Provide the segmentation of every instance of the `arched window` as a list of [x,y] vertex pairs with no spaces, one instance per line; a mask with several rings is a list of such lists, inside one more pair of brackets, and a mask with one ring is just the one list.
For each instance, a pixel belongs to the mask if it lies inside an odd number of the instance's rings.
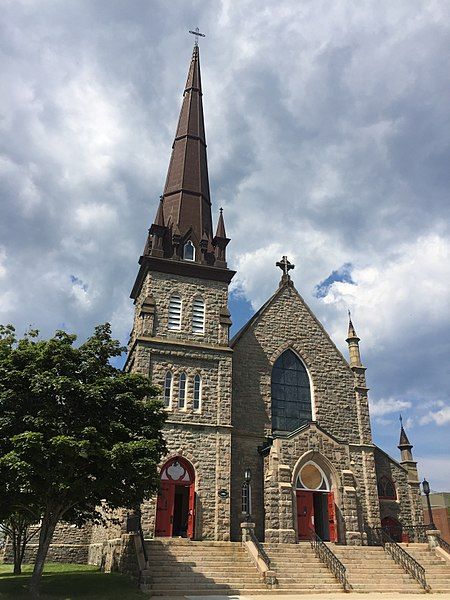
[[310,386],[308,374],[302,362],[292,350],[286,350],[276,361],[273,367],[271,385],[272,409],[272,428],[274,432],[289,432],[312,420],[312,412]]
[[164,403],[165,407],[169,408],[171,407],[172,395],[172,383],[173,379],[171,371],[167,371],[165,376],[164,383]]
[[186,396],[186,376],[185,372],[180,374],[179,383],[179,390],[178,405],[179,409],[183,409],[185,408]]
[[170,297],[169,304],[168,329],[173,330],[180,330],[181,328],[182,298],[178,294],[174,294]]
[[202,384],[200,375],[196,374],[194,378],[193,402],[193,408],[196,412],[201,410],[201,395],[202,389],[201,391]]
[[192,330],[194,334],[203,335],[205,330],[205,304],[203,299],[198,297],[194,299],[193,303],[192,324]]
[[195,248],[192,242],[190,241],[189,241],[184,245],[183,250],[183,259],[186,260],[194,261],[195,259]]
[[378,480],[377,486],[378,488],[378,495],[380,499],[385,499],[396,500],[397,496],[395,486],[391,479],[384,475]]

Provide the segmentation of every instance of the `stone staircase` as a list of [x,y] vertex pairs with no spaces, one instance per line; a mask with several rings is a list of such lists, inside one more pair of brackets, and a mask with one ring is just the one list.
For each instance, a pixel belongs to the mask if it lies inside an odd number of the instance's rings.
[[402,543],[401,546],[416,560],[424,567],[427,581],[432,591],[437,593],[450,592],[450,562],[446,562],[446,559],[440,557],[438,553],[430,549],[426,543]]
[[154,540],[146,542],[149,568],[142,572],[142,590],[153,596],[211,595],[252,594],[268,593],[267,587],[247,553],[240,542],[198,542],[181,539],[166,538],[168,540]]
[[343,592],[343,588],[326,567],[316,556],[309,542],[301,542],[297,544],[262,544],[271,562],[271,567],[276,573],[278,584],[275,590],[271,591],[276,595],[290,593],[294,594],[309,593]]
[[352,591],[362,593],[370,592],[389,593],[424,593],[424,589],[387,554],[382,547],[364,546],[342,546],[331,544],[327,544],[346,568],[348,580],[352,587]]

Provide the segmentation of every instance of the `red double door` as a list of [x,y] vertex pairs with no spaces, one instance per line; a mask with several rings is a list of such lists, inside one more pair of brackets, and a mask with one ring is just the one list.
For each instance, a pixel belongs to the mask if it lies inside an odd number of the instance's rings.
[[[169,461],[161,471],[160,487],[157,498],[155,533],[155,537],[166,537],[179,536],[193,538],[195,529],[195,484],[192,470],[181,459]],[[176,469],[172,468],[175,462]],[[173,479],[171,475],[177,476]]]
[[332,492],[319,492],[296,490],[297,508],[297,514],[298,536],[299,540],[306,540],[310,538],[311,531],[315,531],[323,538],[329,538],[324,541],[337,541],[336,513],[335,510],[334,496]]

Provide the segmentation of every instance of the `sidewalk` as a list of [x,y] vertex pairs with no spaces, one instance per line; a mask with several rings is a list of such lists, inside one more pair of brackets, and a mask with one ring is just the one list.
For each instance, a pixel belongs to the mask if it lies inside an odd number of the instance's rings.
[[[279,593],[259,595],[239,595],[224,596],[220,595],[192,596],[188,595],[180,596],[157,596],[154,600],[283,600],[353,600],[418,600],[418,594],[404,593],[357,593],[353,592],[346,594],[342,592],[336,593],[291,594],[283,594]],[[436,600],[450,600],[450,593],[440,593],[435,595]]]

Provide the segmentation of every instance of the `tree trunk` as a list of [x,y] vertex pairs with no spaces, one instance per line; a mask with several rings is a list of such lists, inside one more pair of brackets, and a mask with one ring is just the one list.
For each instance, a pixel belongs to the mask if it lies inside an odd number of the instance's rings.
[[13,528],[12,533],[11,540],[13,552],[14,567],[13,571],[14,575],[21,575],[21,569],[20,550],[21,542],[20,529]]
[[30,594],[35,598],[39,596],[39,586],[44,566],[48,551],[55,529],[60,517],[61,511],[57,510],[47,509],[43,516],[42,523],[39,535],[39,543],[36,558],[32,575],[30,582]]

